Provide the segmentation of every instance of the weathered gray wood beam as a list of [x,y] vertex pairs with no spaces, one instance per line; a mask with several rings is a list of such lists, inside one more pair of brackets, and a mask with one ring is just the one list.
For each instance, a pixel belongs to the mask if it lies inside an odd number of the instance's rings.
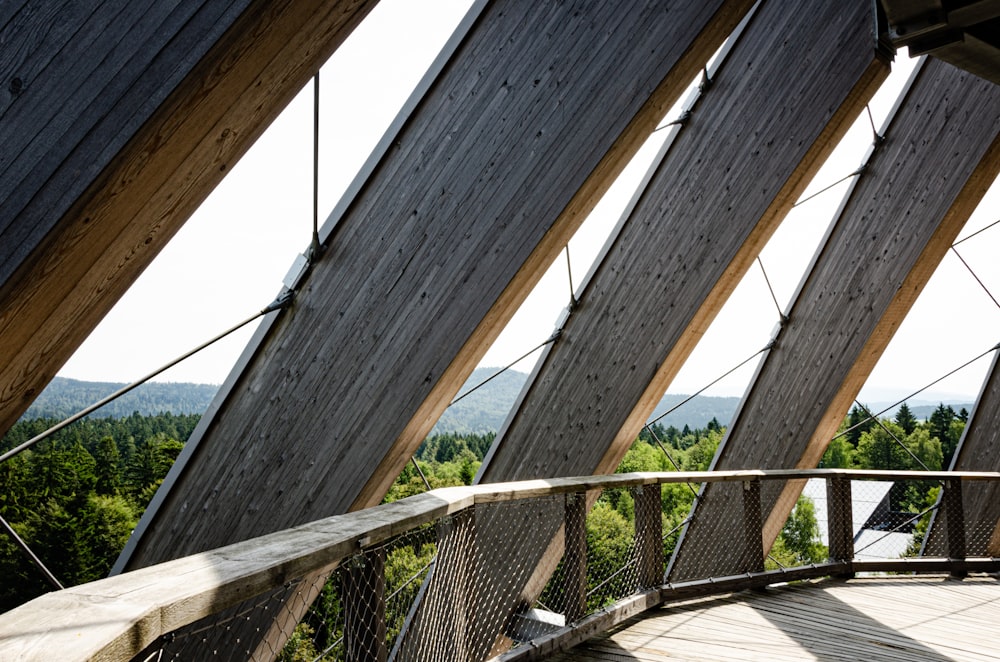
[[155,515],[148,511],[130,564],[141,566],[378,502],[496,335],[576,227],[683,89],[744,13],[750,2],[643,2],[625,11],[614,1],[587,4],[489,2],[358,192],[328,223],[327,245],[298,288],[294,305],[271,325],[212,419],[204,424],[184,466],[176,465],[168,480],[174,483]]
[[337,0],[333,2],[269,0],[134,2],[111,0],[102,3],[4,2],[0,34],[0,197],[0,432],[9,428],[139,274],[265,128],[375,4],[376,0]]
[[[869,5],[857,1],[846,12],[842,3],[820,3],[812,13],[790,12],[786,3],[765,3],[752,18],[621,227],[562,330],[559,342],[550,348],[520,397],[520,406],[504,426],[479,477],[481,483],[613,471],[673,375],[784,213],[794,202],[837,139],[862,108],[888,70],[884,62],[877,60]],[[495,596],[493,608],[509,613],[535,600],[556,561],[561,518],[537,516],[533,527],[545,533],[530,551],[523,540],[520,562],[539,572],[519,590]],[[507,559],[502,566],[483,569],[489,577],[504,577],[524,569]],[[487,633],[480,647],[490,645],[497,633]],[[503,535],[486,529],[480,538]]]
[[[954,454],[949,469],[953,471],[979,470],[996,470],[1000,465],[1000,387],[1000,352],[994,360],[978,399]],[[986,485],[971,484],[963,486],[963,498],[966,527],[967,552],[969,556],[1000,556],[1000,492]],[[928,555],[945,553],[947,546],[946,526],[938,510],[934,515],[926,536],[922,553]]]
[[564,324],[559,341],[548,349],[500,433],[478,477],[486,482],[613,471],[688,355],[762,247],[851,121],[856,117],[887,72],[887,64],[877,58],[870,4],[822,2],[808,12],[792,11],[789,3],[763,3],[679,134],[582,291],[579,303]]
[[[934,59],[920,70],[861,178],[857,181],[799,289],[775,344],[765,357],[714,458],[712,468],[720,470],[751,467],[769,469],[815,467],[888,342],[1000,168],[1000,87]],[[736,520],[739,492],[705,485],[672,560],[670,580],[729,574],[741,564],[729,540],[728,525]],[[763,497],[765,515],[764,548],[769,550],[802,489],[801,480],[782,487],[769,485]]]

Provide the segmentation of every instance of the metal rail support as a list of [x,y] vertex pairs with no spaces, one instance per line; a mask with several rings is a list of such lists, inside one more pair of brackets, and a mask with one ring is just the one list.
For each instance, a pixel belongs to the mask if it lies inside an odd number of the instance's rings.
[[349,561],[343,575],[343,594],[345,611],[344,635],[347,660],[351,662],[386,662],[388,653],[386,643],[385,597],[385,550],[380,546],[356,556]]
[[764,555],[762,529],[761,482],[757,477],[742,483],[743,487],[744,539],[745,550],[746,572],[752,573],[764,571]]
[[[829,546],[828,555],[830,560],[844,562],[850,564],[854,557],[853,515],[851,480],[837,475],[826,482],[829,535]],[[853,577],[854,573],[851,569],[837,576],[845,578]]]
[[948,547],[948,557],[950,561],[950,574],[955,577],[964,577],[967,573],[965,560],[967,555],[963,501],[961,480],[956,478],[944,481],[943,503],[945,511]]
[[565,548],[563,564],[564,568],[564,597],[565,601],[564,614],[566,624],[574,622],[586,613],[587,567],[586,517],[587,513],[586,492],[565,494]]
[[635,508],[635,547],[636,551],[639,588],[648,588],[663,584],[664,563],[662,537],[661,496],[661,486],[657,484],[637,486],[633,492]]

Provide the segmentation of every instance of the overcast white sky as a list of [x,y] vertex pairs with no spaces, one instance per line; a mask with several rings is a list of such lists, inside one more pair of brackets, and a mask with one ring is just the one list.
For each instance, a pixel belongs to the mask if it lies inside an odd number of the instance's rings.
[[[96,381],[131,382],[270,304],[296,255],[308,246],[312,219],[312,87],[310,83],[207,200],[62,370],[61,376]],[[468,0],[384,0],[321,71],[321,118],[320,215],[325,218],[470,4]],[[1000,342],[1000,310],[953,254],[949,252],[861,393],[864,400],[877,401],[907,395]],[[669,390],[678,394],[695,392],[766,345],[779,316],[759,268],[752,268]],[[796,208],[760,256],[782,308],[786,307],[843,194],[845,183]],[[570,295],[564,256],[558,260],[481,364],[487,366],[504,366],[547,338]],[[574,281],[580,281],[667,132],[656,133],[570,244]],[[252,333],[253,326],[159,376],[160,381],[221,383]],[[957,248],[995,296],[1000,296],[1000,226],[993,227]],[[865,115],[809,189],[815,191],[847,175],[859,165],[872,133]],[[990,355],[933,388],[927,399],[955,394],[976,395],[990,362]],[[871,105],[877,126],[893,102],[914,62],[900,53],[888,83]],[[960,237],[967,236],[1000,218],[1000,186],[995,184]],[[755,368],[753,362],[707,392],[716,395],[741,395]],[[515,366],[530,372],[531,360]]]

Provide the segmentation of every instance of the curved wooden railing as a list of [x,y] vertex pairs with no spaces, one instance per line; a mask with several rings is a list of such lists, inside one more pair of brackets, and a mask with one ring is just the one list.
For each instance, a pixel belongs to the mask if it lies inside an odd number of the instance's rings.
[[[902,472],[822,470],[639,473],[545,480],[440,489],[355,513],[336,516],[233,545],[45,595],[0,616],[0,660],[129,660],[161,637],[310,573],[333,570],[340,562],[398,535],[479,505],[585,492],[677,483],[740,482],[749,487],[761,481],[822,478],[842,488],[852,480],[936,480],[945,484],[945,501],[951,504],[949,529],[957,535],[961,528],[961,486],[971,481],[1000,481],[1000,473]],[[846,525],[830,515],[830,562],[792,570],[766,571],[761,566],[730,577],[662,585],[662,558],[659,585],[638,591],[632,597],[595,614],[573,619],[577,623],[534,641],[536,652],[553,650],[593,634],[631,614],[685,592],[736,589],[794,579],[867,570],[997,570],[997,559],[967,559],[963,549],[953,547],[946,557],[931,559],[899,559],[868,563],[855,560],[848,536],[835,529]],[[760,544],[759,530],[746,536],[749,545]],[[507,657],[530,655],[530,646],[516,650]]]

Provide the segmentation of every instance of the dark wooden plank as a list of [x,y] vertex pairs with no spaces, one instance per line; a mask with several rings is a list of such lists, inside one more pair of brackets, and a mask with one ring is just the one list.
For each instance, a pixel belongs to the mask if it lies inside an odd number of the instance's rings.
[[140,565],[317,518],[321,513],[340,512],[378,502],[499,330],[593,204],[712,51],[717,48],[749,3],[643,3],[624,13],[616,2],[593,3],[585,8],[549,3],[491,2],[342,216],[337,218],[326,249],[299,290],[294,306],[273,325],[182,469],[176,466],[174,486],[139,541],[133,563]]
[[[182,27],[190,21],[207,33],[220,18],[218,10],[208,12],[202,21],[192,20],[201,8],[198,3],[175,0],[150,7],[141,2],[106,0],[95,9],[31,17],[35,21],[58,27],[76,19],[64,29],[37,30],[41,42],[25,44],[24,62],[13,60],[10,76],[20,78],[23,89],[0,114],[0,142],[11,147],[0,158],[0,281],[9,277],[23,253],[21,243],[43,234],[59,219],[42,216],[33,224],[15,223],[45,177],[65,161],[101,120],[118,107],[118,120],[127,126],[141,119],[141,109],[151,101],[141,96],[122,97],[143,75],[157,84],[150,92],[164,98],[181,79],[175,72],[174,80],[149,67],[172,37],[183,36]],[[194,53],[186,52],[185,57],[197,57],[197,39],[183,46],[196,48]],[[75,185],[84,188],[87,179]],[[170,67],[180,69],[175,61]],[[39,164],[47,158],[50,164]]]
[[679,135],[585,288],[557,343],[549,349],[521,396],[519,407],[506,422],[480,475],[484,482],[613,471],[670,382],[748,266],[846,127],[857,115],[888,69],[876,58],[869,4],[823,3],[810,12],[793,12],[781,3],[763,4]]
[[[885,141],[872,158],[801,285],[775,346],[765,357],[718,450],[712,469],[815,467],[841,421],[894,332],[997,173],[1000,162],[1000,87],[932,59],[920,72],[887,131]],[[738,495],[731,489],[709,485],[696,509],[694,521],[686,528],[672,562],[671,579],[702,577],[739,570],[738,556],[724,543],[726,512],[739,506]],[[771,545],[801,491],[802,481],[792,481],[784,487],[768,485],[764,495],[766,548]]]
[[45,156],[31,180],[34,194],[15,220],[18,227],[29,227],[40,218],[59,219],[45,236],[19,245],[12,274],[0,284],[0,429],[8,428],[112,305],[262,131],[376,2],[372,0],[342,0],[320,8],[287,0],[250,0],[230,6],[214,2],[184,23],[150,64],[122,89],[116,80],[108,84],[125,96],[101,117],[92,117],[102,102],[77,109],[93,122],[85,138],[62,157],[56,151]]
[[[57,55],[59,49],[51,48],[52,44],[66,45],[79,30],[86,16],[99,12],[100,3],[83,4],[64,0],[60,2],[43,2],[26,0],[22,3],[8,2],[0,4],[0,44],[4,45],[0,60],[0,120],[24,91],[25,85]],[[8,162],[12,155],[0,156],[0,163]]]

